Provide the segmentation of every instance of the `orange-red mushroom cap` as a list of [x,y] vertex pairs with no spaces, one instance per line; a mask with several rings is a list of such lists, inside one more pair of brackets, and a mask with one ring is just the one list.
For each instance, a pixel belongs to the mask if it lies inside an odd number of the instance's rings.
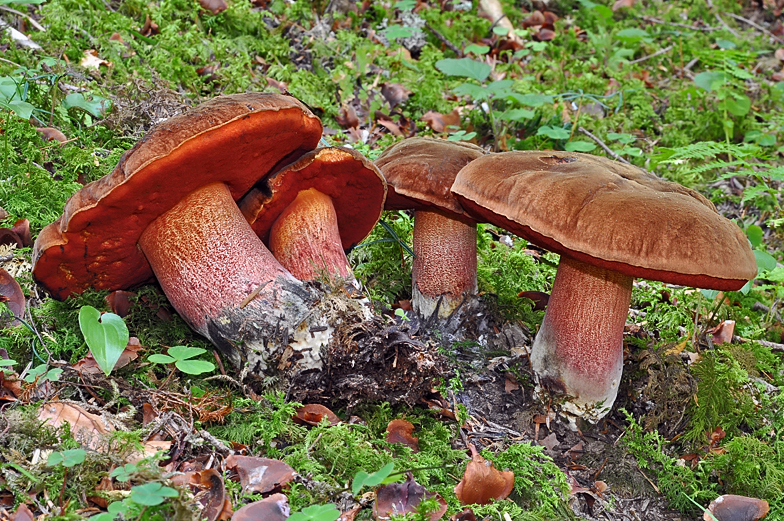
[[36,241],[33,252],[34,276],[55,298],[62,299],[90,288],[111,290],[130,287],[153,280],[153,273],[145,256],[137,245],[140,236],[151,222],[174,206],[186,195],[210,183],[225,182],[236,201],[279,163],[316,147],[322,132],[321,121],[295,98],[277,94],[249,93],[218,97],[158,125],[122,157],[115,169],[107,176],[86,186],[70,198],[61,217],[43,229]]
[[377,168],[361,154],[351,149],[339,147],[328,147],[314,150],[302,155],[298,160],[284,167],[261,182],[239,202],[240,208],[256,233],[267,244],[270,231],[276,219],[294,200],[300,191],[313,188],[330,197],[336,212],[341,241],[344,249],[348,249],[356,245],[366,237],[378,221],[384,206],[387,190],[384,178]]

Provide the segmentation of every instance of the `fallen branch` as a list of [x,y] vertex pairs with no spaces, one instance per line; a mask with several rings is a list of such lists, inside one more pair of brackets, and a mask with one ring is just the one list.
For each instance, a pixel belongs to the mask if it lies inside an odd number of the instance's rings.
[[577,129],[579,131],[597,143],[607,154],[613,158],[618,161],[626,164],[630,165],[632,164],[613,151],[602,141],[597,137],[583,127],[581,126]]
[[736,342],[741,343],[755,342],[765,347],[769,348],[775,352],[784,352],[784,344],[777,343],[763,340],[753,340],[734,335],[731,339]]
[[738,15],[731,13],[725,13],[725,15],[747,24],[752,27],[774,39],[778,43],[784,44],[784,40],[775,35],[767,29],[754,22],[753,21]]
[[706,32],[710,32],[718,30],[718,28],[708,26],[704,27],[696,27],[691,25],[674,22],[669,22],[652,17],[647,16],[643,16],[641,20],[648,22],[662,25],[666,25],[684,28],[687,29]]
[[740,35],[733,29],[720,17],[718,13],[714,13],[714,14],[716,18],[724,27],[727,30],[735,36],[735,37],[740,38]]
[[429,24],[429,22],[425,22],[425,27],[440,41],[448,48],[452,51],[459,57],[463,57],[463,52],[438,31]]
[[635,60],[630,61],[629,64],[633,64],[640,63],[649,59],[659,56],[668,52],[674,47],[671,45],[654,53]]

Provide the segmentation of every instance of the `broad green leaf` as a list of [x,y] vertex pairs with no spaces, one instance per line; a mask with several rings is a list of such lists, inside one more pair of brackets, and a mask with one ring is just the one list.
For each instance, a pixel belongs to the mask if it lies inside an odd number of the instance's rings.
[[627,146],[616,152],[622,155],[628,155],[638,157],[642,154],[642,150],[638,147],[631,147]]
[[110,473],[110,477],[116,478],[119,481],[129,481],[134,473],[138,471],[137,465],[132,463],[128,463],[121,467],[117,467]]
[[334,504],[327,504],[325,505],[312,505],[304,508],[299,512],[293,513],[288,519],[288,521],[335,521],[340,517],[341,513]]
[[713,91],[724,83],[726,79],[724,72],[716,71],[705,71],[697,74],[694,78],[694,83],[699,87],[707,91]]
[[112,313],[101,314],[98,310],[90,306],[84,306],[80,309],[79,318],[80,328],[87,344],[96,362],[106,376],[109,376],[129,341],[129,335],[128,330],[122,318]]
[[464,48],[464,53],[471,53],[479,55],[483,55],[488,53],[491,47],[484,45],[470,44]]
[[462,58],[458,59],[443,59],[436,62],[435,67],[443,73],[452,76],[458,76],[472,78],[482,83],[488,77],[491,71],[491,67],[487,63],[481,62],[467,58]]
[[745,116],[750,111],[751,105],[750,99],[745,95],[733,93],[733,96],[727,98],[724,103],[728,111],[735,116],[740,117]]
[[7,101],[12,99],[18,97],[18,85],[12,78],[8,77],[0,77],[0,99],[3,99]]
[[394,25],[384,30],[382,33],[388,40],[393,40],[401,38],[408,38],[414,35],[418,31],[414,28],[406,26],[402,26]]
[[570,132],[562,128],[558,127],[546,126],[542,126],[537,130],[537,135],[544,135],[552,139],[559,140],[564,139],[568,139],[570,136]]
[[712,300],[717,296],[719,292],[718,290],[700,289],[701,294],[708,300]]
[[394,463],[390,462],[374,473],[370,474],[364,471],[360,471],[356,474],[352,484],[352,493],[355,495],[361,490],[363,486],[375,486],[379,484],[390,474],[394,468]]
[[188,374],[195,375],[213,371],[216,367],[210,362],[198,360],[181,360],[174,363],[175,365],[181,372]]
[[408,11],[413,9],[416,5],[416,0],[400,0],[394,4],[396,8],[402,11]]
[[499,26],[495,26],[494,28],[493,26],[493,33],[498,35],[501,36],[505,36],[509,33],[509,29],[506,27]]
[[526,109],[512,109],[506,111],[499,116],[500,120],[513,121],[518,121],[526,119],[530,119],[534,117],[536,113],[532,110]]
[[465,95],[477,100],[484,100],[489,99],[490,95],[492,94],[490,90],[482,86],[470,83],[464,83],[452,89],[454,93],[460,96]]
[[0,367],[11,366],[15,365],[16,361],[12,359],[0,359]]
[[505,94],[514,83],[514,81],[510,80],[498,80],[487,84],[487,89],[491,91],[494,95],[500,95]]
[[617,141],[623,144],[629,144],[635,141],[635,137],[631,135],[626,133],[622,133],[608,132],[606,138],[612,141]]
[[130,499],[137,504],[147,506],[154,506],[163,503],[167,497],[176,497],[180,494],[173,488],[165,486],[157,482],[149,482],[142,485],[132,487],[131,492]]
[[751,225],[746,228],[745,232],[750,242],[754,248],[758,247],[762,242],[763,235],[763,231],[761,227],[757,225]]
[[758,144],[763,147],[773,147],[776,143],[776,139],[775,135],[766,133],[761,136],[757,141]]
[[577,141],[572,141],[565,144],[564,149],[571,152],[590,152],[596,148],[596,144],[591,142],[579,140]]
[[521,104],[535,108],[544,105],[553,103],[554,97],[550,95],[536,94],[526,94],[522,95],[515,93],[511,93],[508,97],[514,100]]
[[650,39],[650,35],[645,31],[641,29],[635,28],[630,28],[619,31],[615,36],[619,40],[629,43],[631,43],[645,39]]
[[13,100],[6,102],[6,106],[22,119],[28,119],[31,117],[34,110],[34,106],[26,102],[17,100]]
[[719,39],[716,42],[717,46],[722,49],[727,50],[731,50],[737,48],[737,44],[734,44],[736,43],[729,40]]
[[775,269],[777,265],[777,261],[773,256],[766,252],[758,249],[754,249],[753,252],[755,256],[756,262],[759,269],[769,271]]
[[0,0],[0,5],[18,4],[27,5],[38,5],[42,4],[46,0]]
[[62,103],[63,107],[67,109],[74,108],[79,108],[87,112],[93,116],[100,118],[111,109],[111,102],[109,99],[93,94],[90,100],[86,99],[82,93],[73,93],[66,96]]

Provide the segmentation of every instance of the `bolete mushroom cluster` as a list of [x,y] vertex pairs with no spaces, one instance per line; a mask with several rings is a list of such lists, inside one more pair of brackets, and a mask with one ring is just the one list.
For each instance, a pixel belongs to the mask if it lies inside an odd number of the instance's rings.
[[[157,279],[173,306],[194,330],[211,340],[236,365],[258,354],[262,367],[277,362],[279,351],[287,346],[307,362],[303,368],[318,364],[319,358],[313,349],[329,331],[327,325],[319,325],[315,334],[308,330],[315,318],[311,308],[316,296],[273,256],[245,219],[236,202],[273,171],[315,149],[323,132],[320,120],[294,97],[272,94],[241,94],[215,98],[156,127],[125,155],[109,175],[84,187],[69,200],[60,219],[44,228],[34,244],[34,276],[55,298],[63,298],[90,288],[112,290],[128,288]],[[315,154],[346,157],[361,167],[347,167],[346,178],[365,167],[375,179],[373,198],[379,215],[386,189],[380,174],[358,155],[343,150]],[[365,223],[365,234],[373,225]],[[361,240],[356,233],[350,240]]]

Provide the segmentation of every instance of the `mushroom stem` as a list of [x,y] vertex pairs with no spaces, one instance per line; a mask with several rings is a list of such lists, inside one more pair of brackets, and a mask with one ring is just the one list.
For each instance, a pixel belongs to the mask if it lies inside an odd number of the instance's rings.
[[[313,298],[308,289],[281,266],[253,231],[234,201],[228,187],[222,183],[213,183],[190,193],[171,209],[154,220],[143,232],[138,242],[171,304],[193,329],[211,340],[237,365],[246,357],[248,348],[267,351],[288,343],[293,331],[305,317]],[[249,295],[260,287],[264,286],[253,299],[243,305]]]
[[415,311],[425,317],[431,316],[438,306],[438,317],[442,319],[449,317],[462,302],[465,294],[475,294],[477,290],[476,224],[472,222],[464,222],[439,211],[416,210],[413,237],[413,248],[415,256],[413,263],[412,276],[413,280],[412,303]]
[[299,191],[296,198],[277,218],[270,231],[269,246],[275,258],[298,279],[307,281],[314,280],[321,274],[325,273],[331,276],[338,276],[350,281],[354,279],[350,265],[343,249],[337,220],[337,216],[331,197],[313,188]]
[[623,331],[630,302],[633,277],[590,265],[566,256],[562,255],[543,322],[534,342],[531,355],[531,365],[541,385],[569,397],[564,409],[590,421],[596,421],[608,412],[617,395],[623,364]]

